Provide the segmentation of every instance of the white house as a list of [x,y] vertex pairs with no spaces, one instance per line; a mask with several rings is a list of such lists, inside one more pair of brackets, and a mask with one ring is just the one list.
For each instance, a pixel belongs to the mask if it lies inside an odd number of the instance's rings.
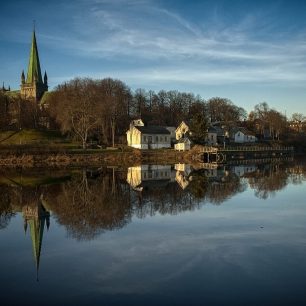
[[182,151],[190,150],[191,146],[191,142],[189,138],[188,137],[184,137],[180,139],[179,139],[177,143],[174,146],[175,150]]
[[231,131],[231,140],[236,143],[252,143],[256,142],[257,139],[253,133],[244,128],[236,128]]
[[165,127],[170,133],[171,142],[174,143],[176,139],[176,127],[168,126]]
[[206,144],[209,145],[214,146],[218,144],[217,140],[218,132],[217,134],[217,129],[214,127],[209,127],[207,131],[206,140]]
[[171,132],[167,128],[159,126],[144,126],[144,125],[140,118],[139,120],[135,120],[131,122],[129,130],[126,132],[127,136],[127,142],[129,146],[140,149],[152,149],[167,148],[171,148]]
[[190,134],[190,130],[189,123],[185,121],[182,121],[178,127],[176,128],[175,133],[176,140],[179,140],[185,136],[191,135]]

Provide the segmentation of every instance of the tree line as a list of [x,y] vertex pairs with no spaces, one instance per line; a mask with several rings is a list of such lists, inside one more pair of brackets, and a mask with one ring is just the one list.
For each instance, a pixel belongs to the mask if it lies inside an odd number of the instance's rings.
[[[133,92],[126,84],[119,80],[109,78],[98,80],[87,78],[76,78],[58,86],[48,94],[43,107],[32,101],[27,101],[19,96],[10,97],[0,92],[0,126],[1,130],[8,129],[37,128],[44,126],[44,122],[48,121],[49,128],[58,129],[62,132],[78,139],[84,149],[89,139],[93,139],[102,144],[113,146],[117,143],[125,143],[125,134],[131,120],[137,118],[142,118],[145,123],[152,125],[173,126],[177,127],[182,120],[188,121],[200,139],[204,137],[203,131],[211,124],[220,123],[228,127],[240,125],[246,127],[261,137],[268,131],[272,139],[280,139],[281,135],[288,130],[288,122],[286,116],[280,112],[272,108],[265,102],[259,104],[248,114],[244,108],[236,106],[232,101],[226,98],[214,97],[205,101],[201,96],[174,90],[167,91],[163,90],[156,92],[151,90],[137,89]],[[296,112],[291,118],[291,122],[297,122],[298,132],[305,132],[305,115]]]

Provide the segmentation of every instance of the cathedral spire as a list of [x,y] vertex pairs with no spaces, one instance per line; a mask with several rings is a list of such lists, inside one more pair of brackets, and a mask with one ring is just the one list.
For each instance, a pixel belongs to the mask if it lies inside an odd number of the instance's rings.
[[45,76],[44,81],[42,77],[37,44],[36,40],[35,27],[35,23],[33,26],[32,40],[27,74],[26,79],[23,71],[21,77],[21,82],[20,86],[21,90],[21,96],[27,99],[33,99],[39,102],[44,94],[44,93],[48,91],[47,76]]
[[32,83],[36,77],[36,82],[42,83],[42,78],[40,64],[38,51],[35,32],[35,28],[34,26],[32,37],[32,41],[30,55],[28,67],[26,83]]

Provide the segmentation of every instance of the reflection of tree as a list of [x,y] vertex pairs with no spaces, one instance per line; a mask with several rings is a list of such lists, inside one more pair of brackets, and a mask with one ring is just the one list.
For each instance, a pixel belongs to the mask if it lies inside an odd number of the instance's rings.
[[211,202],[215,204],[220,204],[232,197],[236,194],[239,193],[244,192],[246,189],[246,184],[242,183],[242,182],[239,177],[232,173],[230,173],[230,174],[220,181],[214,182],[210,184],[208,190],[207,195],[207,199]]
[[210,202],[214,204],[220,204],[234,195],[238,193],[242,192],[246,189],[246,185],[241,183],[240,179],[235,174],[225,175],[213,178],[207,178],[205,175],[205,171],[199,171],[192,173],[192,180],[190,185],[189,190],[195,198],[200,198],[204,201]]
[[9,187],[5,186],[0,186],[0,195],[1,193],[0,202],[0,230],[6,228],[8,225],[11,219],[14,215],[14,212],[13,212],[10,200],[9,191]]
[[289,169],[288,170],[290,174],[290,182],[295,185],[300,184],[306,180],[306,163],[300,163],[289,167]]
[[241,183],[240,179],[235,174],[229,175],[223,175],[213,178],[208,178],[204,169],[196,171],[194,171],[190,174],[189,184],[183,191],[177,183],[164,182],[160,181],[142,182],[143,190],[137,192],[138,196],[137,200],[132,201],[135,208],[134,210],[138,217],[144,217],[147,215],[154,215],[155,213],[166,214],[176,214],[180,212],[192,210],[199,208],[202,205],[207,202],[218,204],[222,203],[230,197],[239,192],[243,192],[246,188],[246,184]]
[[288,174],[285,169],[284,169],[279,165],[274,165],[266,165],[249,178],[249,183],[251,188],[255,189],[255,195],[262,199],[266,199],[270,196],[274,196],[276,191],[283,189],[288,183]]
[[105,229],[111,230],[121,228],[130,220],[131,212],[128,200],[127,191],[122,184],[118,184],[116,176],[113,172],[106,171],[94,178],[90,178],[85,170],[74,175],[71,181],[63,184],[62,190],[55,198],[47,200],[52,203],[52,209],[56,216],[59,223],[64,224],[70,234],[78,239],[90,239]]
[[156,184],[156,182],[151,182],[145,185],[142,192],[136,192],[137,198],[132,198],[131,202],[133,206],[133,209],[138,218],[142,218],[148,215],[152,216],[158,213],[163,214],[170,214],[174,215],[184,211],[193,210],[198,206],[198,201],[192,197],[190,193],[187,193],[182,190],[177,183],[172,183],[168,181],[162,184]]
[[[282,189],[289,183],[300,183],[306,179],[306,165],[300,162],[296,164],[284,165],[260,165],[257,171],[245,174],[243,180],[227,169],[217,169],[208,172],[204,169],[186,174],[189,182],[188,186],[183,190],[178,183],[169,178],[146,180],[141,182],[141,189],[135,191],[126,182],[127,171],[118,171],[113,168],[102,168],[97,171],[74,171],[69,181],[58,180],[59,177],[57,173],[57,184],[28,186],[18,184],[16,179],[12,179],[14,173],[6,174],[1,182],[5,181],[7,185],[0,185],[0,229],[6,227],[14,213],[23,211],[24,206],[35,206],[41,199],[45,200],[44,204],[60,224],[64,225],[71,236],[80,239],[91,239],[105,230],[112,230],[124,227],[131,219],[132,215],[142,218],[149,215],[162,214],[178,214],[183,212],[197,209],[206,203],[220,204],[236,194],[245,191],[247,179],[250,187],[254,189],[256,196],[265,199]],[[31,180],[23,176],[23,183]]]
[[187,187],[190,189],[188,189],[193,196],[198,199],[202,199],[204,198],[206,193],[207,193],[208,183],[208,179],[206,175],[205,176],[205,171],[200,170],[192,173],[192,180],[189,186]]

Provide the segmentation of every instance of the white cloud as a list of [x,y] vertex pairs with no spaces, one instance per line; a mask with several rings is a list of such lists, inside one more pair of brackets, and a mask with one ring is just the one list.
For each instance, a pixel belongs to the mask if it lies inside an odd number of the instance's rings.
[[[121,69],[124,71],[116,73],[121,77],[128,73],[130,78],[145,80],[189,82],[214,84],[218,82],[231,84],[235,82],[254,82],[262,80],[270,82],[286,81],[291,82],[304,82],[306,78],[304,67],[306,67],[306,44],[301,38],[301,34],[288,40],[270,42],[251,39],[250,32],[258,20],[254,16],[248,15],[240,24],[230,27],[218,26],[221,31],[217,32],[208,25],[205,31],[176,13],[154,5],[149,1],[120,1],[115,4],[108,0],[98,0],[93,2],[91,10],[85,12],[75,18],[75,29],[78,34],[71,37],[45,37],[49,43],[66,48],[81,56],[100,59],[125,59],[146,66],[151,63],[151,68],[144,69],[139,73],[130,69]],[[129,5],[122,8],[123,3]]]

